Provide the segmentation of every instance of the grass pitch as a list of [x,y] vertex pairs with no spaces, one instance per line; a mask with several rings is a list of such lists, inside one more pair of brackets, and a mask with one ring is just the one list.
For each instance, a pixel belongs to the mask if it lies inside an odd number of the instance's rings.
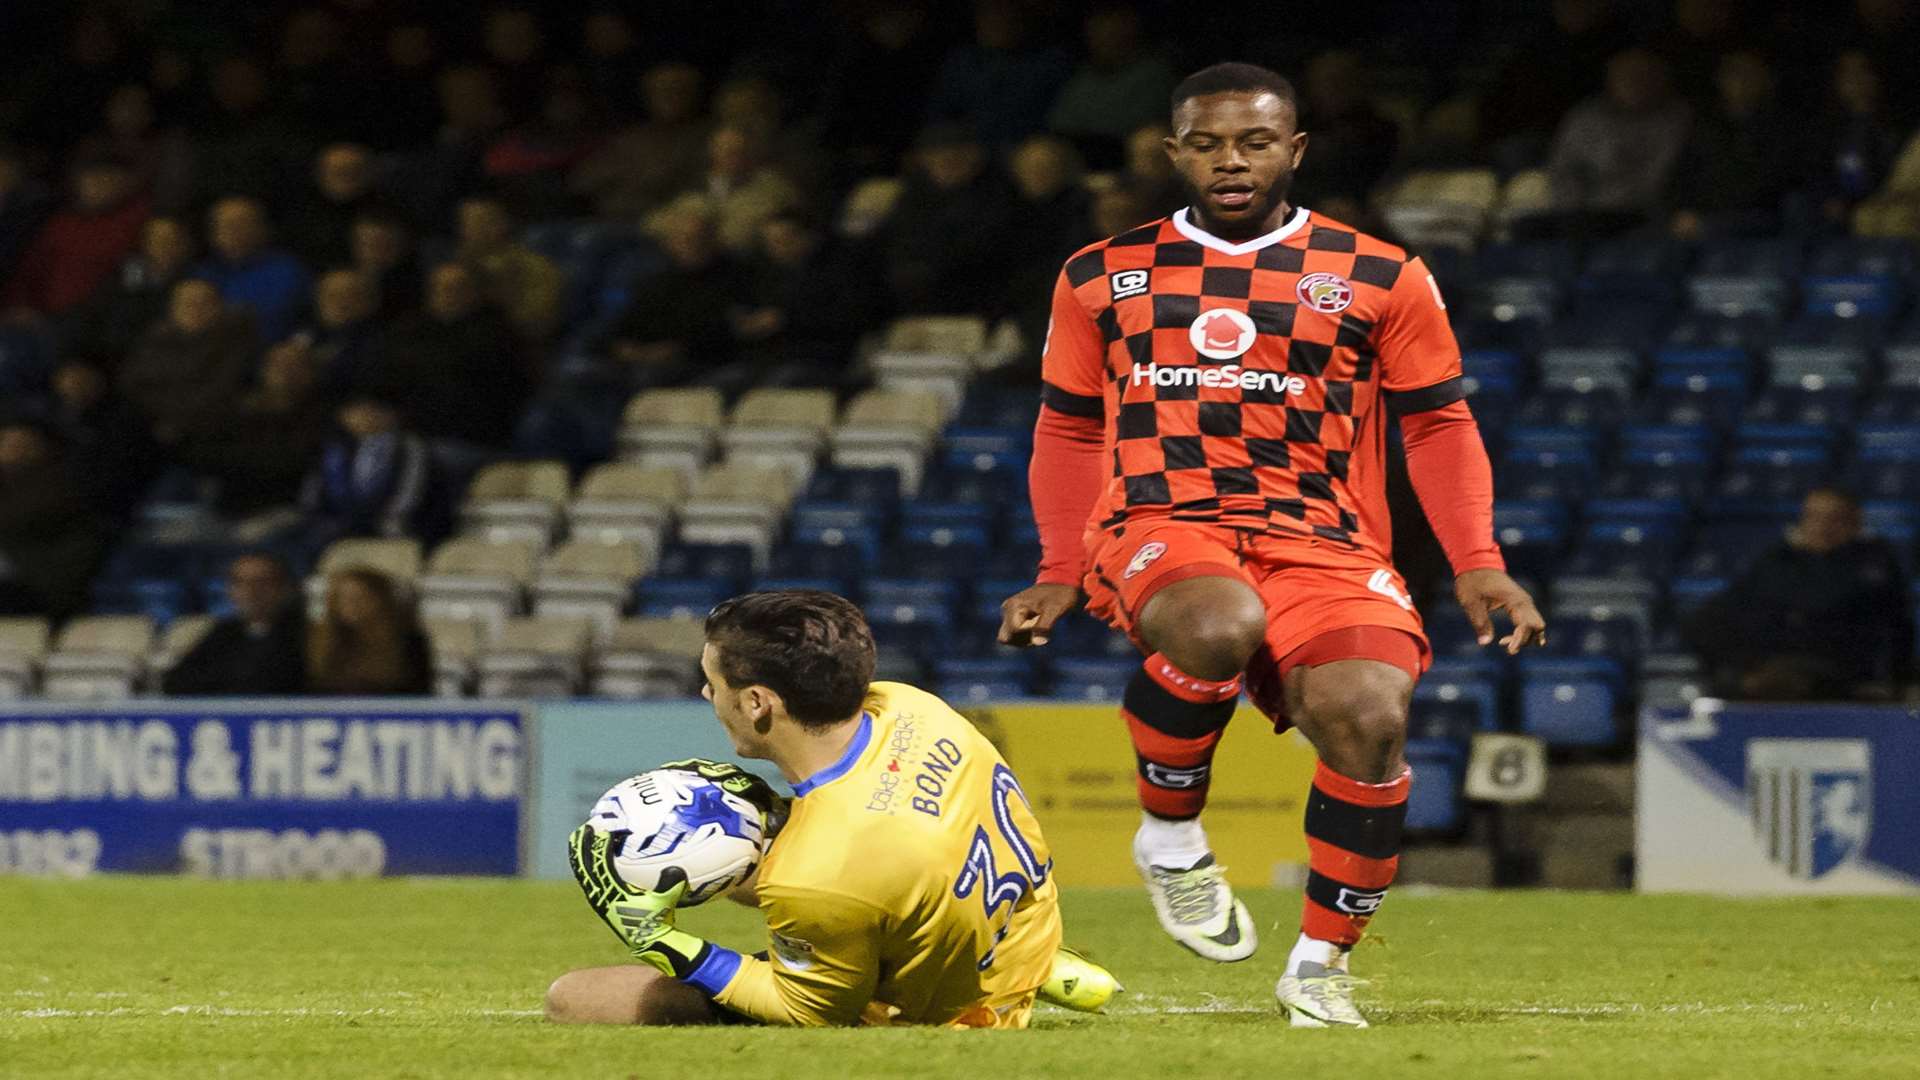
[[[549,1026],[538,1015],[544,985],[570,967],[618,962],[623,954],[567,884],[520,882],[227,883],[130,878],[54,883],[0,878],[0,1077],[678,1077],[1160,1077],[1316,1076],[1375,1077],[1920,1077],[1920,902],[1896,900],[1743,901],[1554,893],[1395,893],[1354,962],[1375,1027],[1367,1032],[1289,1030],[1272,1005],[1271,986],[1293,935],[1297,894],[1244,893],[1266,933],[1261,953],[1241,965],[1217,966],[1189,956],[1159,934],[1143,896],[1131,891],[1067,891],[1068,938],[1110,962],[1130,988],[1109,1015],[1091,1018],[1042,1008],[1031,1032],[581,1029]],[[719,903],[687,914],[688,926],[739,947],[758,942],[751,911]]]

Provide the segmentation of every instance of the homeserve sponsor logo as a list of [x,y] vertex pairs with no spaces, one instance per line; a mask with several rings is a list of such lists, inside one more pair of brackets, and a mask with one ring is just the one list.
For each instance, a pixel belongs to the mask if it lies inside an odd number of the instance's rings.
[[1132,368],[1131,384],[1136,386],[1149,385],[1160,387],[1190,386],[1250,390],[1263,390],[1297,396],[1305,392],[1308,383],[1303,376],[1276,372],[1247,370],[1236,364],[1228,364],[1217,367],[1165,366],[1156,363],[1136,364]]

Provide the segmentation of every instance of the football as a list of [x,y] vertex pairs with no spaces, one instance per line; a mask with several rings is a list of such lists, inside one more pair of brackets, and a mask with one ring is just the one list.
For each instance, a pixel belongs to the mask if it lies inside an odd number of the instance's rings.
[[767,825],[760,810],[751,802],[698,773],[671,767],[643,772],[616,785],[598,800],[587,823],[614,837],[614,870],[627,885],[647,891],[663,891],[682,879],[688,883],[681,907],[698,905],[745,881],[757,867],[766,845]]

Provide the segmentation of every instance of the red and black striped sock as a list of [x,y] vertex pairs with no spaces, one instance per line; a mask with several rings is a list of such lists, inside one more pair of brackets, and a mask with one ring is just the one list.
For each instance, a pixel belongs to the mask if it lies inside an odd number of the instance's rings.
[[1317,766],[1305,813],[1305,829],[1310,855],[1301,929],[1307,937],[1348,947],[1358,942],[1396,874],[1412,770],[1405,770],[1394,780],[1378,784],[1364,783],[1339,774],[1322,763]]
[[1178,669],[1159,652],[1149,656],[1126,688],[1122,708],[1137,755],[1139,792],[1143,809],[1156,817],[1173,820],[1194,819],[1205,806],[1214,749],[1235,708],[1242,682],[1238,676],[1223,682],[1198,679]]

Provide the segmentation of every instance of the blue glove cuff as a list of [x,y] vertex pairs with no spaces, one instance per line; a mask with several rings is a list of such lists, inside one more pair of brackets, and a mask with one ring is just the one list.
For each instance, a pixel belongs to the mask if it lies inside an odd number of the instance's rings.
[[741,966],[742,956],[735,951],[707,943],[696,957],[692,971],[682,977],[682,981],[699,989],[710,997],[716,997],[731,982]]

